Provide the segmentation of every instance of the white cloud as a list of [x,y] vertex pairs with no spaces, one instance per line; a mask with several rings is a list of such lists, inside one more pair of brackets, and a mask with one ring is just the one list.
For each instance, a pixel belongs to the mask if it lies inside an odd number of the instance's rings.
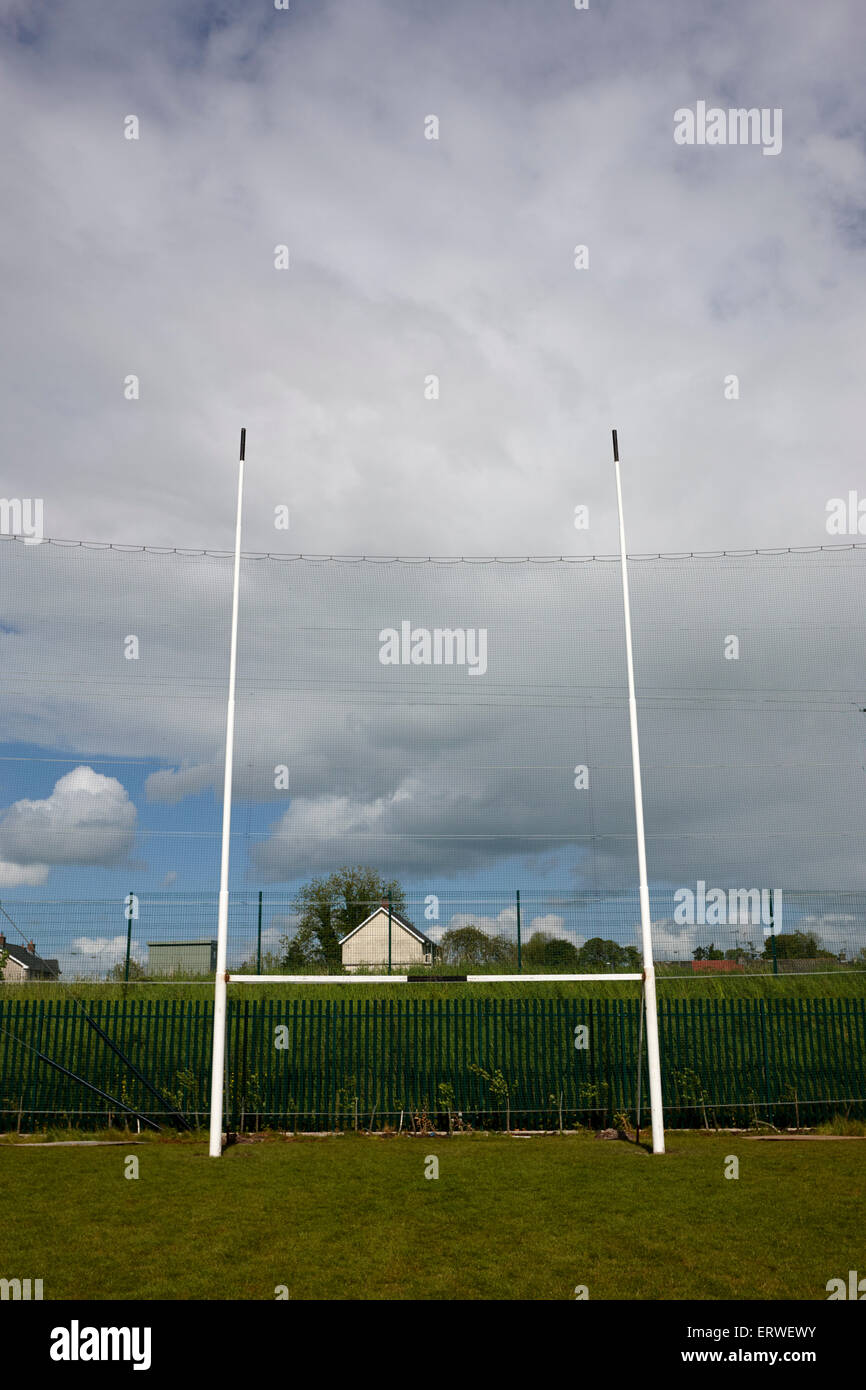
[[133,845],[136,826],[136,809],[118,779],[97,773],[87,766],[80,766],[61,777],[48,797],[42,800],[22,799],[12,804],[0,817],[0,855],[7,868],[11,865],[43,875],[35,881],[44,882],[46,865],[116,865],[125,862]]
[[[425,926],[432,938],[437,940],[447,931],[471,926],[493,937],[501,936],[516,943],[517,936],[517,907],[509,906],[494,916],[470,913],[453,913],[447,925],[431,930]],[[536,932],[543,932],[550,936],[565,939],[580,948],[586,939],[567,930],[563,918],[555,914],[547,914],[529,919],[523,918],[521,924],[521,935],[524,943]]]
[[272,918],[269,927],[263,930],[262,938],[264,943],[266,937],[272,945],[279,941],[280,936],[291,933],[296,930],[301,919],[299,913],[290,912],[276,915]]
[[556,914],[547,914],[530,919],[528,926],[527,937],[536,932],[541,932],[553,937],[561,937],[568,940],[578,947],[584,945],[586,938],[568,931],[565,927],[564,920]]
[[285,924],[280,927],[273,925],[267,928],[263,928],[262,935],[262,946],[269,949],[278,946],[281,937],[287,933],[296,922],[292,922],[288,916],[282,919]]
[[[112,938],[106,937],[91,937],[83,936],[75,938],[71,944],[71,951],[93,960],[112,962],[117,959],[125,957],[127,942],[127,934],[121,934]],[[147,951],[133,939],[130,946],[130,955],[140,963],[146,959]]]
[[[79,936],[72,941],[65,973],[74,976],[104,976],[112,967],[125,960],[127,947],[127,934],[121,934],[114,937],[97,937]],[[130,959],[139,965],[146,966],[148,951],[133,938],[130,945]]]
[[0,860],[0,886],[6,887],[13,886],[37,886],[44,883],[50,871],[50,865],[36,864],[21,865]]
[[[345,795],[297,796],[279,820],[267,841],[253,848],[251,855],[258,871],[270,880],[292,877],[292,872],[304,868],[308,870],[332,869],[349,858],[362,857],[370,843],[386,835],[393,823],[392,814],[411,798],[404,786],[398,786],[391,795],[374,798],[366,803]],[[362,847],[356,856],[355,850],[345,848],[354,842]]]
[[841,927],[847,927],[860,921],[854,914],[838,913],[823,913],[807,915],[801,918],[796,929],[802,931],[819,932],[823,929],[835,930]]
[[707,928],[693,926],[681,927],[671,919],[661,919],[652,923],[653,958],[658,961],[683,960],[690,960],[696,947],[700,944],[707,944]]

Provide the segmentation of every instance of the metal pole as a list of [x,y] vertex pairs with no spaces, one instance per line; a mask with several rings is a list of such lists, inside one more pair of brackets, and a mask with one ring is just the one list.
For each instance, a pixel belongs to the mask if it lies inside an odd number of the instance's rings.
[[131,945],[132,923],[133,899],[133,894],[131,890],[128,897],[127,914],[127,919],[128,923],[124,978],[126,984],[129,980]]
[[388,912],[388,974],[392,974],[392,906],[390,892],[387,899]]
[[517,963],[518,973],[522,973],[521,933],[521,919],[520,896],[520,891],[516,890],[517,933]]
[[665,1153],[655,972],[652,951],[651,920],[646,857],[641,774],[633,659],[626,545],[617,431],[613,429],[612,436],[619,518],[620,550],[629,698],[629,712],[638,856],[641,923],[643,955],[647,1048],[653,1153]]
[[229,894],[228,890],[236,671],[243,486],[246,430],[242,427],[240,441],[233,580],[233,588],[226,732],[217,952],[214,1003],[209,1152],[211,1157],[221,1157],[226,1031],[227,980],[226,975]]
[[636,1144],[640,1143],[641,1115],[641,1098],[642,1064],[644,1029],[644,1019],[645,991],[644,982],[642,982],[639,1022],[639,1040],[637,1074],[636,1121]]
[[263,897],[262,890],[259,890],[258,897],[257,937],[257,973],[261,975],[261,943],[262,921],[262,899]]
[[773,971],[774,975],[779,975],[778,964],[776,938],[776,930],[773,892],[772,888],[769,892],[771,931],[771,947],[773,963]]

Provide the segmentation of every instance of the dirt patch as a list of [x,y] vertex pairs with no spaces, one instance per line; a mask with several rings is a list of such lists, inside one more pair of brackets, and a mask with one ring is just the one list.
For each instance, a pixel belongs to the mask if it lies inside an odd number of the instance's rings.
[[32,1142],[26,1141],[10,1144],[3,1146],[20,1150],[38,1147],[73,1147],[96,1146],[119,1146],[127,1148],[136,1145],[141,1145],[144,1141],[131,1139],[118,1141],[87,1140],[65,1141],[36,1141]]
[[812,1134],[800,1135],[792,1134],[790,1135],[750,1135],[746,1137],[752,1140],[771,1142],[816,1142],[825,1141],[829,1142],[850,1141],[866,1141],[866,1136],[854,1135],[816,1135]]

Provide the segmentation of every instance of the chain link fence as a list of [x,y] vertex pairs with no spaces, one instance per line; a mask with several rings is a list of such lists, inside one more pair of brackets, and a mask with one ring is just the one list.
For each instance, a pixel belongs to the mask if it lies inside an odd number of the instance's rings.
[[[580,893],[519,889],[481,894],[405,891],[394,885],[393,896],[369,900],[300,898],[275,891],[239,891],[230,895],[228,962],[231,973],[269,974],[388,973],[448,974],[465,970],[503,974],[619,973],[642,969],[638,893]],[[3,900],[0,906],[0,960],[5,984],[98,983],[130,981],[205,980],[213,977],[216,955],[217,894],[137,894],[133,888],[123,899],[19,901]],[[651,892],[654,958],[660,975],[817,974],[866,970],[866,893],[814,892],[773,889],[710,888],[700,882],[688,888]]]

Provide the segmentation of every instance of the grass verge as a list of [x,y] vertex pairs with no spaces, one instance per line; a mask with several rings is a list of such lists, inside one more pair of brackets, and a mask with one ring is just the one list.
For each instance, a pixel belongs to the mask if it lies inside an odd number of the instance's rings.
[[[5,1200],[0,1235],[0,1277],[43,1278],[45,1299],[273,1299],[280,1284],[294,1300],[572,1299],[577,1285],[586,1285],[590,1299],[826,1299],[826,1281],[862,1264],[862,1239],[852,1213],[862,1210],[866,1189],[862,1152],[858,1144],[745,1144],[740,1135],[669,1134],[667,1156],[658,1156],[621,1141],[600,1141],[584,1135],[532,1137],[383,1138],[351,1135],[238,1144],[212,1161],[201,1138],[146,1141],[125,1153],[123,1148],[32,1149],[26,1142],[0,1145],[0,1180]],[[739,1158],[739,1178],[725,1178],[731,1155]],[[439,1159],[439,1178],[426,1179],[430,1155]],[[125,1178],[130,1155],[138,1159],[138,1179]]]

